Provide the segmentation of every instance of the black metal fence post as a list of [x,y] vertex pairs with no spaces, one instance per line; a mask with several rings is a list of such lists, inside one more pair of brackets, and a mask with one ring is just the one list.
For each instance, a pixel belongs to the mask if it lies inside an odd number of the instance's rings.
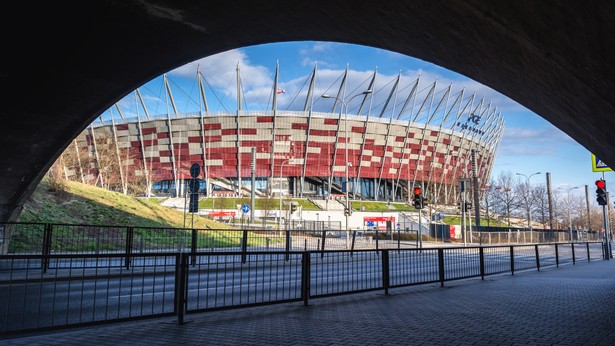
[[556,267],[559,267],[559,250],[558,245],[557,243],[553,244],[555,245],[555,255],[556,263]]
[[286,254],[285,257],[286,261],[289,261],[290,255],[290,245],[291,239],[290,232],[291,231],[287,230],[285,232],[286,239],[286,243],[285,250]]
[[438,250],[438,258],[439,276],[439,280],[442,288],[443,286],[444,288],[445,275],[444,256],[444,249],[440,248]]
[[132,247],[133,243],[134,231],[133,227],[127,227],[126,233],[125,250],[125,265],[126,269],[129,269],[131,261],[131,257]]
[[589,263],[591,261],[590,254],[589,242],[586,242],[587,254],[587,259]]
[[354,250],[356,234],[356,231],[353,231],[352,238],[351,246],[350,257],[352,257]]
[[571,243],[572,253],[572,257],[573,265],[576,264],[576,257],[574,243]]
[[245,228],[243,231],[243,233],[241,247],[241,260],[245,265],[247,258],[247,250],[248,236],[248,232]]
[[179,253],[176,257],[176,265],[175,296],[175,302],[174,311],[178,318],[178,324],[183,325],[184,323],[185,312],[186,296],[187,289],[188,267],[188,257],[183,253]]
[[382,282],[385,295],[389,295],[390,281],[390,276],[389,269],[390,271],[389,260],[389,251],[387,250],[382,250],[382,278],[383,282]]
[[322,236],[321,253],[321,258],[324,258],[325,248],[326,230],[323,230],[322,232]]
[[195,266],[196,264],[196,260],[197,242],[197,231],[196,229],[192,229],[191,240],[191,254],[192,254],[191,258],[191,262],[192,266]]
[[515,261],[514,254],[514,246],[510,246],[510,259],[511,271],[511,275],[514,275],[515,269],[515,264],[514,259]]
[[52,232],[52,224],[46,223],[44,226],[43,244],[42,249],[42,256],[43,254],[41,266],[44,273],[46,273],[49,266],[49,256],[51,252]]
[[378,230],[375,231],[376,239],[376,250],[379,250],[379,235]]
[[481,279],[484,280],[485,274],[485,262],[484,253],[484,249],[482,246],[479,248],[480,262],[480,271]]
[[310,288],[310,283],[311,275],[310,271],[311,267],[311,256],[310,252],[306,251],[302,255],[302,275],[301,290],[301,294],[303,301],[304,306],[307,306],[309,304]]
[[535,255],[536,261],[537,271],[540,271],[540,258],[538,245],[535,245]]

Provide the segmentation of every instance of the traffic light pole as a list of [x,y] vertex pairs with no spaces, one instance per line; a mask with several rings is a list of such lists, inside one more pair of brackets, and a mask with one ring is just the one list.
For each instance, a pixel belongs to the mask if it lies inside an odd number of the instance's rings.
[[609,195],[606,191],[606,183],[604,179],[604,172],[603,174],[603,178],[595,182],[596,187],[597,199],[598,204],[603,207],[603,217],[604,239],[604,245],[605,257],[608,261],[612,258],[611,247],[609,236],[610,229],[607,214],[607,209],[609,201]]
[[[480,205],[479,188],[479,184],[476,166],[476,149],[472,149],[471,154],[472,175],[473,175],[472,187],[474,203],[475,219],[476,231],[479,232],[480,230]],[[472,236],[470,240],[472,243]]]
[[462,222],[462,226],[461,224],[463,235],[464,247],[468,246],[467,245],[466,228],[466,199],[465,197],[466,195],[464,190],[461,194],[462,198],[461,206]]
[[610,228],[608,222],[606,205],[603,205],[603,214],[604,236],[604,244],[606,259],[609,260],[612,258],[610,241],[609,236],[609,232]]
[[422,209],[419,209],[418,226],[418,232],[417,234],[420,240],[419,239],[420,249],[424,248],[423,247],[422,236]]
[[[607,192],[607,205],[603,206],[605,210],[603,213],[603,217],[606,221],[605,222],[605,237],[607,253],[608,254],[607,258],[609,261],[612,257],[611,241],[611,237],[610,230],[611,232],[610,221],[609,208],[611,200],[610,198],[610,194],[611,193]],[[604,176],[604,171],[603,174]]]

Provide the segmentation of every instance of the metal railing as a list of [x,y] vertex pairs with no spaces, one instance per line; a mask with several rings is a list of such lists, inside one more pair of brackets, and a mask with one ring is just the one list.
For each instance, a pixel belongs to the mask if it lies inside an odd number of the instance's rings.
[[[84,225],[78,224],[23,223],[0,223],[0,255],[13,254],[52,254],[87,253],[104,254],[108,253],[187,252],[224,251],[242,251],[244,247],[249,251],[301,251],[319,250],[390,249],[417,248],[419,244],[417,230],[397,230],[385,231],[371,230],[346,232],[341,230],[327,228],[316,229],[312,227],[300,228],[296,225],[286,230],[257,229],[245,230],[176,228]],[[570,242],[569,232],[549,231],[534,232],[512,229],[506,232],[469,232],[468,243],[477,245],[553,243]],[[600,241],[600,233],[575,236],[573,242]],[[440,233],[435,231],[436,241],[442,241]]]
[[574,232],[563,231],[559,230],[542,230],[514,229],[510,228],[503,231],[496,231],[492,230],[487,232],[483,231],[475,231],[469,232],[469,241],[478,244],[508,244],[531,243],[540,243],[573,242],[600,241],[604,236],[599,232],[586,232],[574,230]]
[[315,298],[383,289],[387,295],[391,288],[438,282],[443,286],[446,281],[528,270],[606,259],[602,242],[408,249],[308,251],[259,251],[166,252],[99,254],[66,254],[0,255],[0,335],[162,316],[177,316],[179,323],[183,323],[186,314],[207,311],[295,301],[306,303]]
[[392,248],[418,248],[418,238],[417,231],[357,231],[293,229],[289,230],[246,230],[138,227],[36,223],[0,223],[0,255],[15,254],[39,254],[43,255],[80,253],[85,254],[104,254],[123,253],[128,255],[141,253],[164,252],[251,251],[278,251],[343,250]]

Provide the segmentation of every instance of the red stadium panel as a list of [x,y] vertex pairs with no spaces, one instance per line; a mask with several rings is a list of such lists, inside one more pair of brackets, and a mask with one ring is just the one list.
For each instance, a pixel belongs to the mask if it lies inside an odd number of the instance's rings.
[[273,117],[269,116],[258,116],[257,119],[257,123],[272,123],[273,121]]
[[205,123],[204,125],[203,123],[203,128],[205,131],[212,130],[220,130],[221,128],[221,124],[219,123]]

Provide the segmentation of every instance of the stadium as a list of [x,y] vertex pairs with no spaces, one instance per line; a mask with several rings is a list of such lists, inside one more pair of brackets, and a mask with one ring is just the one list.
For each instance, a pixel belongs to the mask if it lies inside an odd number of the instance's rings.
[[324,90],[316,88],[319,70],[316,65],[301,89],[292,94],[295,108],[278,109],[280,98],[289,94],[278,81],[279,67],[269,88],[267,106],[262,109],[246,109],[240,67],[236,68],[236,110],[212,110],[208,106],[207,79],[197,70],[199,110],[181,113],[175,102],[173,88],[166,74],[162,76],[163,96],[167,111],[153,115],[140,88],[130,94],[133,110],[129,111],[119,103],[80,133],[60,157],[64,173],[70,179],[127,192],[141,185],[143,194],[181,196],[187,189],[191,166],[196,162],[200,167],[200,193],[204,196],[229,195],[251,195],[253,175],[255,196],[281,196],[320,198],[335,197],[348,192],[352,199],[388,201],[409,201],[414,186],[420,186],[435,200],[442,204],[455,203],[459,179],[470,177],[474,163],[481,186],[490,174],[504,129],[504,119],[498,109],[484,98],[463,89],[455,92],[452,85],[439,87],[437,81],[423,81],[420,77],[404,78],[400,75],[386,82],[377,83],[378,72],[351,85],[348,69]]

